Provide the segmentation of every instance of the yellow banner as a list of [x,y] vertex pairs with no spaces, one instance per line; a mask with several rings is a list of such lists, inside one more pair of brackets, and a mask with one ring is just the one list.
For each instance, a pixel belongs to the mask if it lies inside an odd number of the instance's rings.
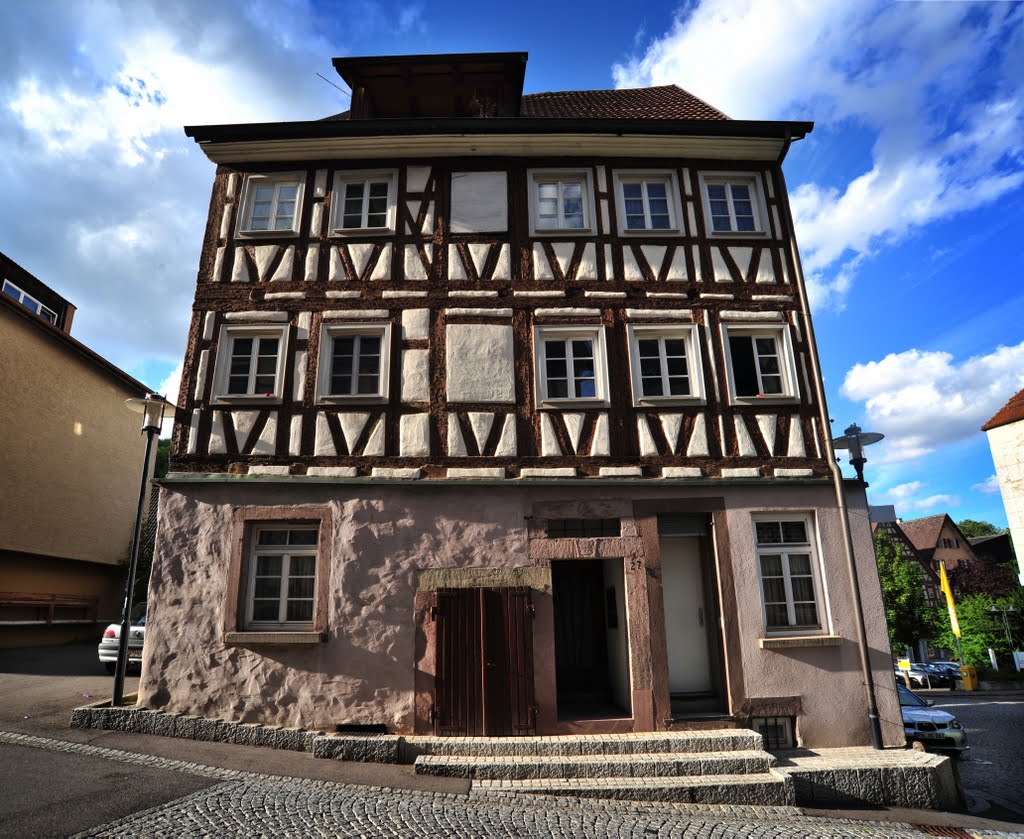
[[950,617],[951,625],[953,633],[959,638],[961,637],[961,631],[959,626],[952,592],[945,569],[944,564],[940,562],[940,587],[945,596]]

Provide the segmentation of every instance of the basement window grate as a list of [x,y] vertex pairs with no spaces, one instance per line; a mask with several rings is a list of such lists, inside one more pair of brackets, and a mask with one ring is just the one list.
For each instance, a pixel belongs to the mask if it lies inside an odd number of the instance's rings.
[[584,538],[617,537],[621,536],[621,524],[619,518],[604,518],[600,519],[549,519],[547,523],[547,537],[552,538]]
[[766,750],[770,751],[795,748],[795,744],[793,735],[794,717],[753,717],[752,722],[752,728],[763,736]]

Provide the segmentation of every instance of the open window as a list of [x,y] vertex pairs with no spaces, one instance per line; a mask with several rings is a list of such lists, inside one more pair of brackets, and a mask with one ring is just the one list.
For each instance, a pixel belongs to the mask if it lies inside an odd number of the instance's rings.
[[761,400],[781,402],[795,400],[798,396],[792,349],[787,328],[783,325],[764,324],[760,325],[723,325],[723,339],[727,364],[730,397],[735,402]]

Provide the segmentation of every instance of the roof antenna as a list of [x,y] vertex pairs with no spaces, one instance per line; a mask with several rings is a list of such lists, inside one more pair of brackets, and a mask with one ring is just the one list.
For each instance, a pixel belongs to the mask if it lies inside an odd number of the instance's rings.
[[348,96],[351,100],[351,94],[318,72],[315,73],[320,79],[339,90],[342,94]]

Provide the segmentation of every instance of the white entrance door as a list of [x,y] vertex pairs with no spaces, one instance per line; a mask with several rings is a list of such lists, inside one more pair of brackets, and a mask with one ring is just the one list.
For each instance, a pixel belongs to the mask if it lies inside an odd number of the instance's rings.
[[707,633],[709,616],[705,612],[705,603],[700,551],[700,541],[698,537],[664,539],[660,541],[663,595],[667,640],[669,687],[670,693],[698,693],[712,691]]

